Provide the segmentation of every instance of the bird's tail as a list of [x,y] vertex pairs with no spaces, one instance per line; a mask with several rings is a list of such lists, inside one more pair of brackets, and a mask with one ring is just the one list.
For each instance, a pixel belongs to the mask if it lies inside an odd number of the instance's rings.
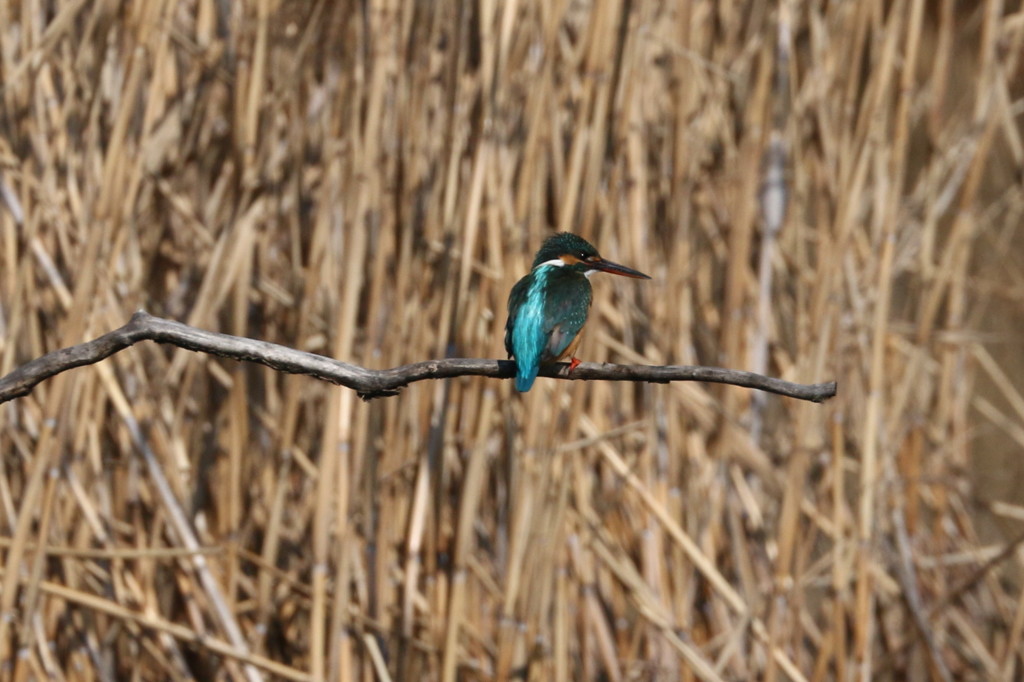
[[520,392],[526,392],[530,390],[539,372],[539,365],[535,363],[528,364],[517,362],[517,372],[515,382],[516,389]]

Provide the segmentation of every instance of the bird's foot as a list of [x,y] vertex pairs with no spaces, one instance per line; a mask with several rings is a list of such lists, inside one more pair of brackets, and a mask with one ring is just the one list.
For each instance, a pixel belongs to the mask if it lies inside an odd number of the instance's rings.
[[580,365],[581,361],[575,357],[572,357],[569,364],[569,371],[570,373]]

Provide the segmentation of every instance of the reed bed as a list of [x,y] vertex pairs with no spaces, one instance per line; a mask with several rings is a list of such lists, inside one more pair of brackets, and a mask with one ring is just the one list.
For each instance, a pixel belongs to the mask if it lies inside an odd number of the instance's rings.
[[[1024,293],[1022,70],[1024,11],[1019,2],[887,1],[384,2],[157,0],[136,3],[27,0],[0,4],[0,371],[122,325],[137,308],[211,330],[264,339],[378,369],[441,356],[501,357],[506,295],[546,235],[568,229],[591,239],[606,256],[653,275],[649,283],[595,277],[595,303],[579,356],[586,361],[730,366],[804,382],[839,380],[839,397],[821,406],[714,385],[539,381],[531,393],[515,395],[509,382],[473,378],[415,384],[396,397],[363,403],[349,390],[151,343],[55,378],[0,409],[0,669],[3,679],[760,680],[1021,679],[1024,608],[1021,573]],[[775,230],[770,201],[785,186],[789,207]],[[774,153],[786,152],[782,176],[766,184]]]

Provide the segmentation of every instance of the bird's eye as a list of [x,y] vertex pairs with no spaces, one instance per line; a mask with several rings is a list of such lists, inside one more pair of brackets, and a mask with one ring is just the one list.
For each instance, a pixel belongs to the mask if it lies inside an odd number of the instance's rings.
[[582,251],[578,253],[578,258],[582,261],[586,262],[592,259],[586,254],[586,253]]

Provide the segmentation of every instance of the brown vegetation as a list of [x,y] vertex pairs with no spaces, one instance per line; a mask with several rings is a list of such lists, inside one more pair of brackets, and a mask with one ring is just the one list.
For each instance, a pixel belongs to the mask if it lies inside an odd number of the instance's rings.
[[[897,0],[846,2],[425,2],[24,1],[0,6],[0,373],[122,325],[138,307],[202,328],[272,341],[377,369],[438,357],[501,357],[505,296],[551,229],[578,231],[609,257],[653,275],[651,283],[595,278],[595,304],[579,356],[586,361],[725,365],[806,383],[838,379],[840,396],[821,406],[718,385],[540,381],[521,397],[508,382],[478,376],[413,384],[396,397],[364,403],[351,391],[260,367],[147,343],[46,382],[0,411],[0,677],[19,679],[260,679],[1015,679],[1021,675],[1024,598],[1017,576],[1020,503],[1024,414],[1019,347],[1024,339],[1022,77],[1024,14],[1018,3]],[[773,126],[787,153],[788,212],[773,246],[764,236],[762,189]]]

